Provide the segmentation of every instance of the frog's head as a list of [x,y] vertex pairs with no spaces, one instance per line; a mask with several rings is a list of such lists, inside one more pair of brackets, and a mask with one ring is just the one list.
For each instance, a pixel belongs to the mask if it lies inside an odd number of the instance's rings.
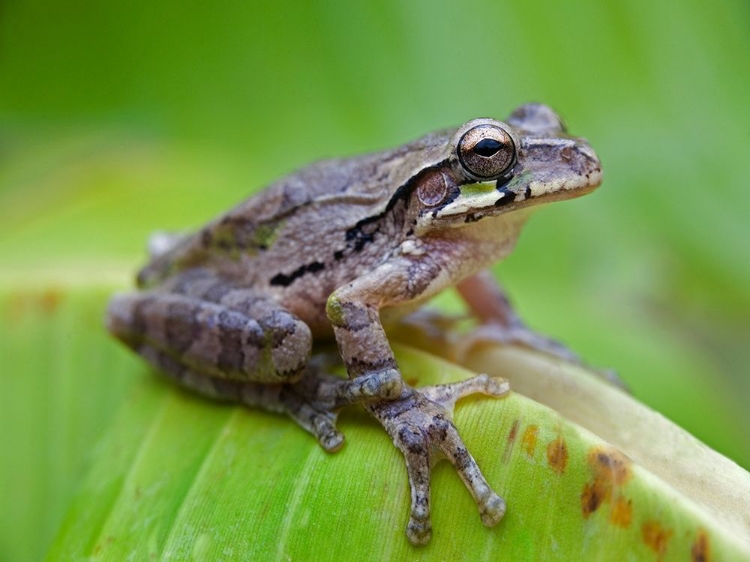
[[562,121],[552,109],[542,104],[526,104],[515,110],[505,122],[488,119],[474,119],[457,128],[450,141],[450,155],[443,165],[430,170],[417,179],[415,195],[423,206],[416,224],[417,230],[427,231],[437,226],[458,226],[534,205],[576,197],[590,192],[600,184],[602,177],[600,163],[595,153],[585,140],[567,134]]

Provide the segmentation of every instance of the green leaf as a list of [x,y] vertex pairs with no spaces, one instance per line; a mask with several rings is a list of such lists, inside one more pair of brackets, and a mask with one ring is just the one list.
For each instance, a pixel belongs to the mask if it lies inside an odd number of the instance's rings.
[[[47,444],[49,462],[42,463],[27,488],[19,481],[18,492],[47,480],[64,460],[89,449],[87,472],[70,503],[63,485],[50,483],[52,511],[69,505],[47,559],[296,559],[386,558],[452,559],[470,557],[641,560],[750,559],[746,508],[738,499],[750,495],[750,476],[731,462],[703,447],[665,420],[649,427],[659,416],[587,374],[525,352],[491,349],[472,353],[472,360],[492,364],[530,378],[546,371],[562,382],[538,391],[549,402],[557,401],[561,414],[516,392],[504,399],[470,398],[457,406],[456,423],[491,484],[508,501],[508,514],[496,528],[484,529],[469,494],[447,462],[436,467],[433,483],[433,539],[426,548],[411,547],[404,534],[409,500],[403,460],[377,424],[356,407],[343,411],[340,424],[348,439],[346,447],[334,456],[324,453],[312,438],[284,417],[205,401],[162,382],[138,361],[106,339],[100,324],[106,290],[30,291],[6,289],[0,310],[15,328],[2,335],[4,343],[15,348],[13,372],[20,379],[36,376],[52,386],[48,404],[66,410],[45,420],[52,425],[67,419],[69,425],[51,428],[60,441]],[[400,344],[397,357],[404,372],[426,384],[461,379],[470,373],[433,355]],[[594,389],[602,395],[589,410],[608,413],[597,419],[581,416],[573,423],[562,403]],[[583,426],[600,424],[606,437],[635,430],[626,454]],[[670,471],[713,483],[693,495],[669,480]],[[668,446],[661,469],[638,457],[639,444],[648,451]],[[705,492],[726,496],[713,504],[726,512],[720,516],[702,496]],[[89,423],[108,425],[96,445],[87,439],[101,430]],[[31,412],[28,423],[42,423]],[[88,384],[98,392],[81,390]]]

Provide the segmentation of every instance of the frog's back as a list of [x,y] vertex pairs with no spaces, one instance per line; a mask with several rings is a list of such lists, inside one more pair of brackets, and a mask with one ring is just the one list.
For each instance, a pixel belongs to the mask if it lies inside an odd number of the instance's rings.
[[[428,136],[396,149],[352,158],[328,160],[310,165],[277,181],[194,233],[183,238],[162,254],[154,256],[137,276],[140,287],[153,287],[183,270],[195,267],[208,267],[249,285],[270,285],[272,279],[283,279],[286,269],[297,263],[286,275],[290,275],[305,265],[315,269],[343,254],[352,243],[346,238],[359,223],[383,212],[393,194],[423,164],[428,153],[445,133]],[[370,253],[377,254],[380,246],[392,241],[386,236],[380,236],[379,244],[371,244]]]

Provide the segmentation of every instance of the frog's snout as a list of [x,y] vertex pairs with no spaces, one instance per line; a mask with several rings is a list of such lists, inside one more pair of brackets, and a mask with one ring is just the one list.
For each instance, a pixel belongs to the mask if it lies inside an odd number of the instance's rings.
[[587,181],[589,187],[596,187],[600,185],[602,180],[602,172],[600,160],[591,146],[583,139],[577,139],[577,149],[579,162],[578,166],[579,172]]

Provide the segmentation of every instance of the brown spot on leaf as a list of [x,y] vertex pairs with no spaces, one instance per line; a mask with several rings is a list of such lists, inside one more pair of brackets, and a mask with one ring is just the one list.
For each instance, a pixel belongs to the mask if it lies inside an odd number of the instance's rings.
[[629,526],[632,520],[632,500],[626,500],[623,496],[618,496],[614,501],[610,513],[610,521],[613,525],[625,528]]
[[7,311],[8,319],[12,322],[20,321],[25,315],[41,312],[50,315],[54,314],[62,301],[64,296],[63,292],[57,289],[49,288],[43,292],[31,291],[32,292],[23,291],[11,294],[9,300],[9,305]]
[[100,541],[95,545],[93,553],[95,555],[99,555],[103,549],[111,546],[115,541],[115,536],[108,536],[102,541]]
[[646,521],[642,527],[642,537],[645,544],[653,551],[657,554],[657,559],[661,560],[664,556],[668,547],[668,543],[674,531],[666,529],[657,521]]
[[522,447],[526,454],[530,457],[534,456],[537,441],[538,437],[538,426],[534,425],[529,425],[525,430],[522,439]]
[[601,504],[606,498],[606,490],[601,486],[599,482],[595,480],[594,482],[585,484],[581,497],[582,512],[585,519],[587,518],[598,509]]
[[596,447],[589,452],[588,461],[594,472],[594,477],[592,481],[584,485],[581,497],[582,511],[584,518],[588,518],[603,503],[610,500],[613,495],[613,489],[624,485],[629,479],[631,474],[630,467],[630,461],[625,455],[618,451],[610,448]]
[[549,466],[558,474],[562,474],[565,470],[568,460],[568,453],[567,446],[561,434],[554,441],[550,442],[547,448],[547,458]]
[[710,562],[711,558],[710,544],[708,535],[704,530],[700,529],[694,542],[691,548],[691,560],[694,562]]
[[410,377],[405,379],[405,382],[410,386],[414,387],[418,385],[419,383],[419,378],[417,377]]
[[507,445],[503,454],[502,461],[504,463],[508,462],[511,454],[514,447],[517,436],[520,423],[519,420],[514,420],[507,438]]
[[518,431],[519,425],[519,420],[515,420],[512,426],[508,436],[508,441],[509,445],[513,445],[516,439]]
[[616,485],[621,486],[625,484],[629,479],[631,475],[630,465],[631,461],[624,454],[617,450],[613,449],[595,448],[589,455],[589,463],[594,467],[597,476],[607,480]]
[[43,310],[49,314],[53,314],[57,309],[63,298],[62,292],[56,289],[47,289],[41,296],[40,303]]

